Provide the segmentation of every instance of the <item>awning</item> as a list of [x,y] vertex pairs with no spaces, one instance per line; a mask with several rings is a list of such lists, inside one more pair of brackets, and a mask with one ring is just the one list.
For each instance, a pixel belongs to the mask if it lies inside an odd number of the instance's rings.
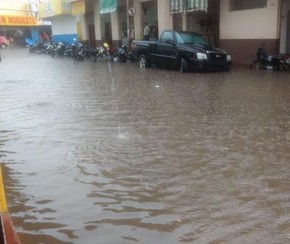
[[191,12],[196,11],[202,11],[207,12],[208,4],[208,0],[170,0],[170,12],[173,13]]
[[207,12],[208,4],[208,0],[188,0],[187,11],[203,11]]
[[117,0],[100,0],[100,14],[104,14],[108,13],[115,12],[117,8]]

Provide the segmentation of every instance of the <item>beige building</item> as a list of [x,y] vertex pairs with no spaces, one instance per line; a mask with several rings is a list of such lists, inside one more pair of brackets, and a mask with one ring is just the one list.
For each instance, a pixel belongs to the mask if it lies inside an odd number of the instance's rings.
[[243,0],[244,4],[237,4],[243,1],[221,0],[220,3],[220,46],[227,49],[232,55],[234,62],[245,64],[247,64],[255,58],[256,49],[262,45],[262,43],[266,41],[266,48],[269,54],[286,53],[290,53],[290,0],[269,0],[249,1]]
[[[266,40],[268,52],[272,54],[290,52],[290,0],[157,0],[60,0],[45,0],[45,4],[49,3],[52,5],[61,2],[63,7],[71,4],[71,17],[66,16],[65,20],[60,17],[61,13],[50,13],[48,19],[57,15],[53,24],[53,28],[61,38],[63,34],[72,36],[77,35],[92,46],[96,46],[99,42],[106,41],[118,45],[129,40],[143,39],[143,30],[145,22],[149,24],[152,30],[154,25],[157,24],[159,34],[166,29],[186,30],[198,32],[213,45],[223,48],[232,54],[234,63],[248,64],[252,62],[255,57],[256,50]],[[70,33],[60,33],[67,31],[63,23],[68,23],[70,20],[74,26],[69,27]],[[153,40],[157,38],[152,33],[151,38]]]
[[[92,44],[96,41],[98,42],[103,40],[110,41],[114,43],[120,43],[124,41],[129,37],[131,39],[143,39],[143,29],[146,21],[153,30],[153,25],[158,25],[159,34],[165,29],[170,29],[189,30],[198,32],[214,44],[218,44],[218,35],[219,29],[218,25],[219,13],[219,0],[204,0],[200,1],[194,0],[188,0],[186,6],[179,3],[184,0],[111,0],[104,1],[100,0],[69,0],[72,4],[72,9],[79,9],[81,2],[85,7],[84,12],[80,11],[73,11],[78,14],[79,27],[80,25],[79,33],[83,40],[87,40]],[[151,38],[156,39],[152,32]],[[105,2],[108,4],[101,4]]]

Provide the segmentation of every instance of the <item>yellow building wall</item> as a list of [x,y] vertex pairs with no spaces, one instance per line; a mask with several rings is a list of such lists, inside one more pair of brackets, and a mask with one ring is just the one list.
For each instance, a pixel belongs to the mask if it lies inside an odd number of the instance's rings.
[[6,1],[4,2],[0,1],[0,15],[5,15],[22,16],[31,16],[32,14],[30,7],[31,6],[27,3],[18,3],[14,1],[6,2]]
[[72,10],[70,1],[68,0],[47,0],[46,2],[39,4],[39,18],[47,18],[63,14],[72,14]]

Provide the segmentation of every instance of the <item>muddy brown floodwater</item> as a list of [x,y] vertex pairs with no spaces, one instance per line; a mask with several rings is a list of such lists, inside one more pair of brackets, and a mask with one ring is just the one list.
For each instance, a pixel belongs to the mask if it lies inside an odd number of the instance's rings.
[[246,68],[234,67],[231,72],[197,73],[182,74],[177,71],[154,69],[140,70],[135,63],[120,64],[93,63],[91,59],[80,63],[67,58],[54,58],[44,55],[29,54],[26,48],[10,48],[2,51],[2,61],[0,65],[0,160],[3,164],[8,207],[22,243],[27,244],[47,243],[52,244],[72,243],[76,244],[113,243],[165,243],[290,243],[290,72],[251,71]]

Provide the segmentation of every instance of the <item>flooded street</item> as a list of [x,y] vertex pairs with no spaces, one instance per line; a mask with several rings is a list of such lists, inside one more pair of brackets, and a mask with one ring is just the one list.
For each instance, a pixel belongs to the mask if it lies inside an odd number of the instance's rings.
[[251,70],[235,67],[229,72],[181,74],[177,71],[154,69],[140,70],[136,63],[112,63],[94,63],[90,60],[79,62],[66,58],[54,58],[45,55],[29,54],[26,48],[1,50],[0,75],[0,160],[3,166],[8,208],[22,244],[54,244],[71,243],[75,244],[150,243],[166,244],[187,243],[290,243],[290,72],[275,72]]

